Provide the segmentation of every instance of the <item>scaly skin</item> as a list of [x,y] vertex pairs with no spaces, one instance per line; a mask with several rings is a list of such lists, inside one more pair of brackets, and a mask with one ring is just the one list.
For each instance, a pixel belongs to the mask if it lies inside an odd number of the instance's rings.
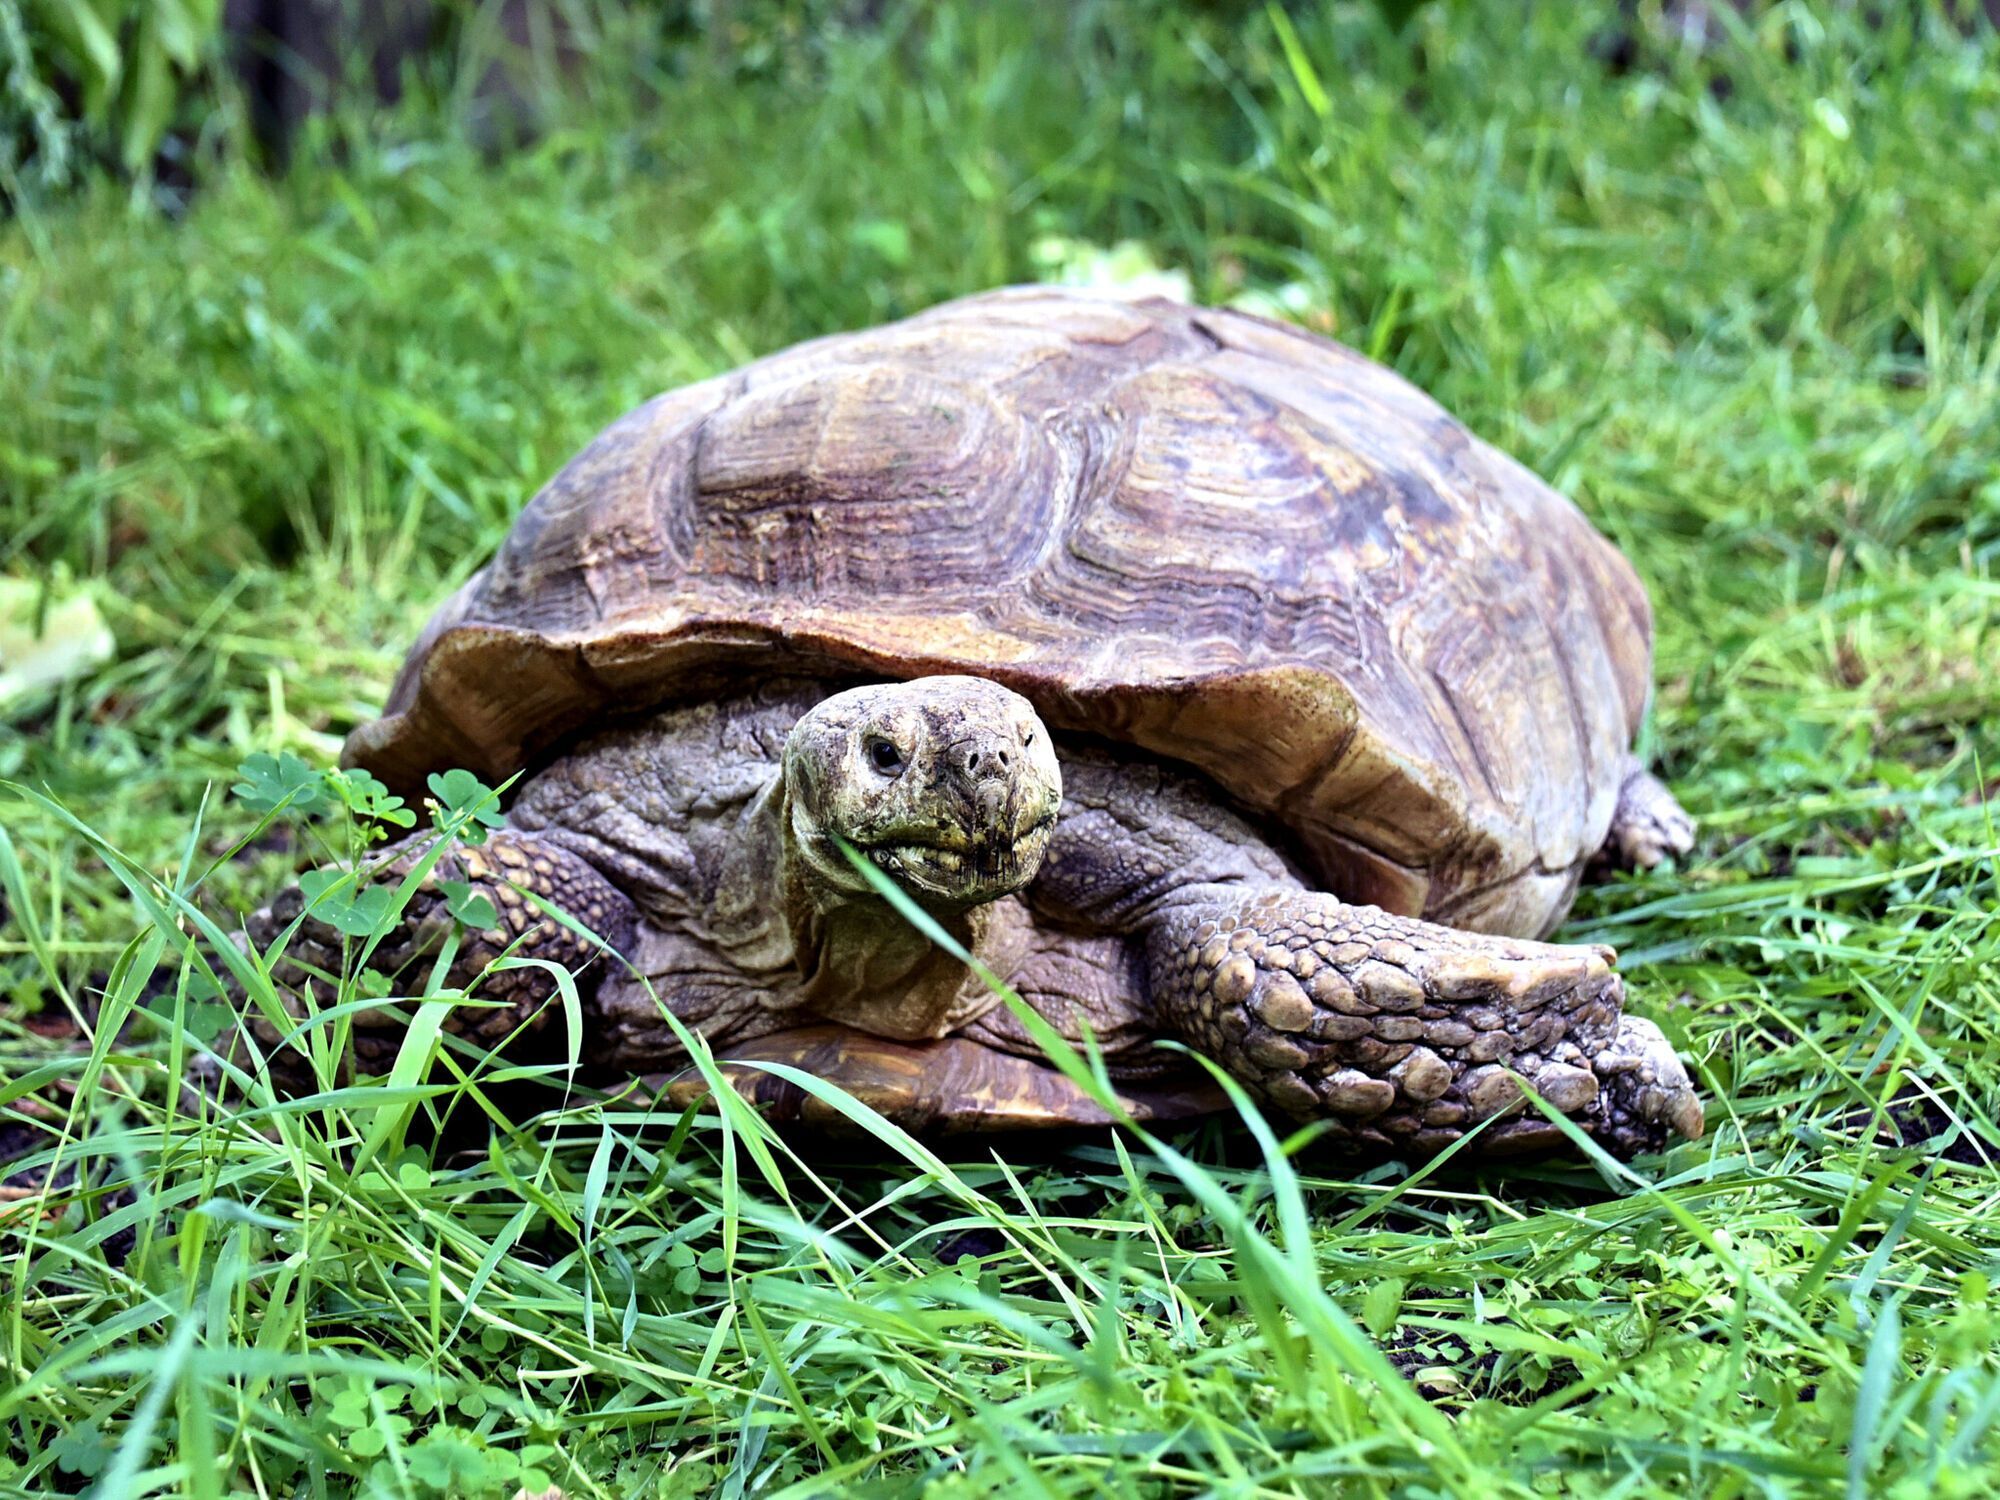
[[1483,1121],[1508,1115],[1482,1135],[1481,1149],[1496,1154],[1554,1145],[1561,1132],[1521,1100],[1516,1074],[1615,1153],[1628,1157],[1701,1132],[1701,1110],[1683,1067],[1652,1022],[1621,1016],[1623,989],[1608,948],[1569,947],[1460,931],[1312,892],[1243,820],[1216,806],[1197,781],[1156,767],[1100,754],[1077,757],[1067,767],[1069,801],[1032,899],[1054,918],[1127,932],[1143,946],[1145,996],[1153,1023],[1221,1063],[1260,1099],[1298,1119],[1322,1118],[1354,1145],[1437,1151]]
[[[505,830],[492,834],[485,845],[451,849],[441,856],[407,903],[400,924],[369,954],[369,967],[401,985],[403,993],[422,993],[430,960],[454,926],[441,881],[464,881],[490,901],[498,920],[494,928],[466,933],[443,982],[443,988],[469,990],[476,984],[482,1005],[457,1008],[446,1019],[447,1030],[490,1047],[523,1030],[530,1034],[545,1028],[557,981],[536,965],[486,972],[505,953],[542,959],[583,971],[599,956],[595,946],[544,914],[526,896],[531,892],[571,915],[619,951],[631,942],[636,911],[629,899],[590,865],[568,850],[537,836]],[[276,972],[281,984],[296,992],[317,975],[323,1004],[348,952],[360,944],[310,916],[290,941]],[[392,1063],[403,1034],[404,1012],[386,1007],[356,1014],[351,1034],[352,1066],[364,1073],[383,1071]],[[249,918],[248,939],[263,950],[300,915],[305,896],[295,884]],[[398,883],[428,849],[429,838],[414,837],[380,851],[372,862],[377,883]],[[261,1020],[255,1028],[267,1048],[279,1039]]]
[[1158,1018],[1225,1066],[1262,1100],[1299,1119],[1326,1118],[1357,1145],[1402,1146],[1428,1155],[1483,1121],[1512,1114],[1483,1144],[1489,1153],[1554,1146],[1561,1132],[1538,1113],[1523,1113],[1517,1076],[1623,1157],[1662,1148],[1673,1133],[1699,1136],[1702,1113],[1685,1072],[1652,1022],[1619,1015],[1624,991],[1608,949],[1568,947],[1465,933],[1310,892],[1212,886],[1190,888],[1146,927],[1149,992]]

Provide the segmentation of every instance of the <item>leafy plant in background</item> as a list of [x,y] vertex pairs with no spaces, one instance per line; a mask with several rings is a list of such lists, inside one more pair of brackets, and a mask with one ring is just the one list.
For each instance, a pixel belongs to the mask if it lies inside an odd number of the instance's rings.
[[38,187],[58,186],[69,180],[76,126],[65,116],[60,98],[42,77],[18,0],[0,0],[0,187],[11,199],[20,197],[22,168],[31,164],[31,181]]
[[412,82],[448,106],[468,132],[488,144],[518,143],[536,135],[557,96],[592,97],[635,51],[675,53],[678,67],[744,80],[772,75],[822,32],[879,24],[872,8],[835,0],[674,0],[654,7],[603,0],[406,0],[385,7],[360,0],[272,0],[227,11],[221,0],[0,0],[0,203],[20,200],[24,189],[57,190],[83,180],[92,161],[112,165],[127,178],[147,179],[178,135],[212,132],[231,117],[217,106],[240,93],[268,160],[282,161],[304,114],[356,114],[397,101]]
[[17,197],[23,176],[37,186],[62,186],[74,177],[85,154],[100,154],[117,161],[128,174],[139,174],[151,164],[189,93],[216,54],[222,25],[222,0],[0,0],[0,150],[0,187]]

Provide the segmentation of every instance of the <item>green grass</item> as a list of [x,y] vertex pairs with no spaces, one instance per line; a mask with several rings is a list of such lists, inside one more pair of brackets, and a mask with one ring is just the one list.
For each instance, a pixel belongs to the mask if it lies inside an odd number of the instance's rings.
[[[2000,837],[1986,800],[2000,767],[2000,45],[1785,5],[1702,56],[1651,41],[1642,68],[1614,77],[1590,53],[1610,14],[1431,5],[1397,35],[1370,8],[952,7],[859,32],[819,25],[666,48],[609,5],[593,9],[617,39],[531,146],[496,158],[466,143],[462,100],[425,92],[393,116],[323,123],[275,182],[217,151],[183,217],[150,215],[107,180],[0,225],[0,573],[91,584],[119,643],[115,660],[0,721],[0,776],[53,798],[0,802],[0,1136],[12,1182],[54,1185],[0,1209],[0,1492],[497,1494],[550,1479],[571,1495],[949,1494],[1984,1495],[1998,1486]],[[430,604],[479,563],[534,486],[605,422],[647,395],[805,336],[879,320],[1046,267],[1049,240],[1140,244],[1210,301],[1253,294],[1393,364],[1580,501],[1649,579],[1661,623],[1652,751],[1705,830],[1686,867],[1588,893],[1565,935],[1619,944],[1634,996],[1696,1063],[1712,1103],[1708,1138],[1618,1174],[1582,1158],[1492,1176],[1265,1149],[1240,1120],[1206,1126],[1161,1150],[1107,1141],[998,1156],[976,1143],[796,1155],[746,1116],[674,1118],[579,1097],[531,1120],[482,1122],[491,1078],[216,1108],[174,1087],[205,1012],[203,918],[224,926],[322,848],[311,838],[232,858],[261,817],[223,793],[247,755],[287,750],[320,762],[371,712]]]

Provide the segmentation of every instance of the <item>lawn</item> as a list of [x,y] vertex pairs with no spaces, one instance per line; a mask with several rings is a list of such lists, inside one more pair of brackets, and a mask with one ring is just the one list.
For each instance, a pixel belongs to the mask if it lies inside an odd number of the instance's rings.
[[[571,1497],[817,1494],[1978,1496],[2000,1489],[2000,1174],[2000,669],[2000,49],[1991,32],[1785,4],[1696,46],[1588,7],[1424,5],[1397,31],[1376,6],[964,5],[838,23],[767,14],[663,39],[643,9],[577,6],[607,33],[519,147],[496,150],[449,86],[311,124],[281,175],[253,167],[227,117],[189,142],[195,187],[168,200],[101,171],[0,221],[0,574],[53,601],[87,590],[116,642],[110,659],[0,708],[0,1156],[0,1494],[505,1495],[555,1484]],[[257,754],[330,767],[344,731],[372,714],[429,607],[480,563],[535,487],[602,425],[649,395],[790,343],[1007,281],[1139,271],[1304,322],[1394,366],[1581,503],[1647,578],[1659,616],[1658,689],[1645,746],[1704,829],[1689,860],[1587,892],[1562,936],[1618,945],[1633,997],[1695,1064],[1710,1105],[1707,1137],[1621,1170],[1577,1156],[1501,1173],[1348,1160],[1228,1118],[1161,1142],[1105,1137],[998,1154],[974,1141],[802,1150],[739,1114],[678,1116],[545,1088],[525,1111],[487,1074],[400,1077],[287,1101],[253,1078],[221,1104],[178,1085],[224,1017],[207,981],[217,937],[294,871],[353,850],[346,812],[270,813],[231,789]]]

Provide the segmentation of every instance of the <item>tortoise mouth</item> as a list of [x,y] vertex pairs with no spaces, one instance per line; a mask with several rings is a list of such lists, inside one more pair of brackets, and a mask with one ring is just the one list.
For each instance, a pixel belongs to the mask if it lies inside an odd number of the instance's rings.
[[1015,831],[996,830],[976,834],[951,823],[891,824],[850,840],[864,851],[911,849],[966,856],[976,855],[986,848],[1023,843],[1050,830],[1056,820],[1056,812],[1051,810]]
[[923,837],[889,834],[857,846],[881,869],[917,893],[956,900],[985,901],[1016,891],[1033,879],[1047,850],[1056,820],[1052,812],[1018,833],[1000,833],[984,838],[926,830]]

